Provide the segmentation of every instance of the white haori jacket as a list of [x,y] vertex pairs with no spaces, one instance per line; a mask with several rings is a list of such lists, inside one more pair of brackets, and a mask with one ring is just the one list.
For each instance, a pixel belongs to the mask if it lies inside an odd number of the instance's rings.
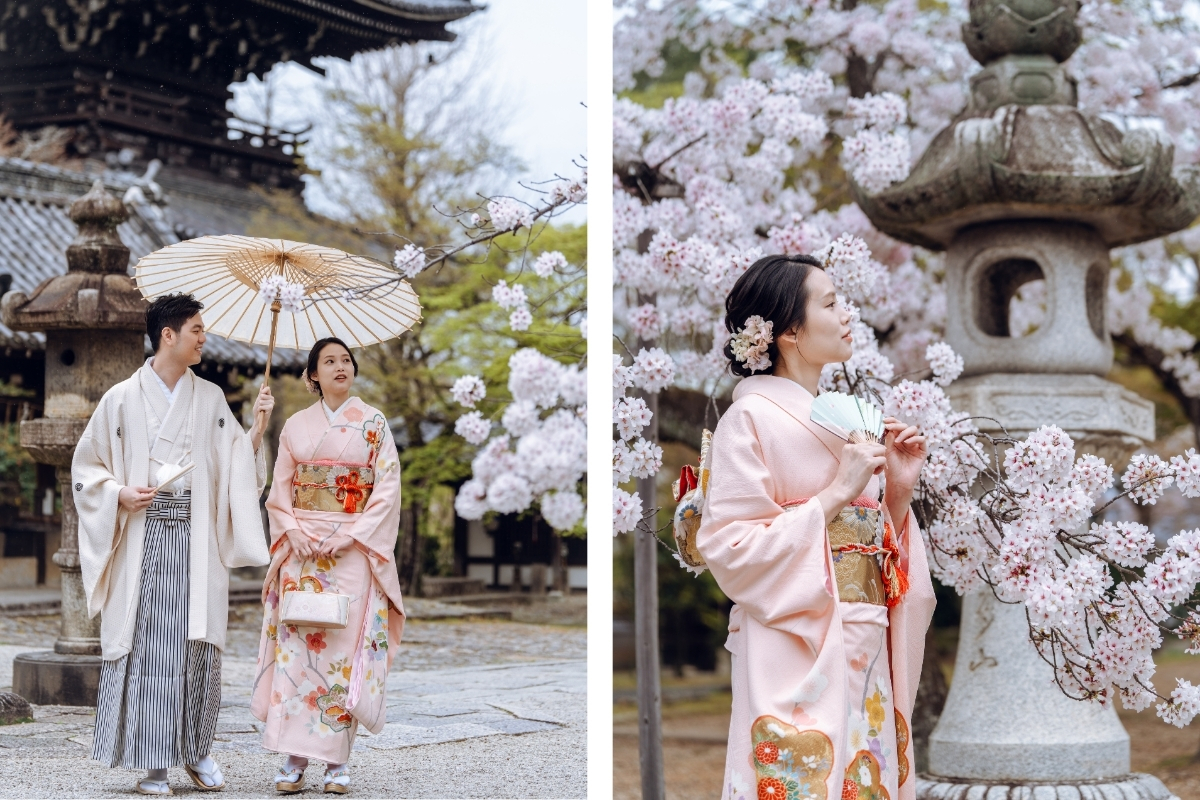
[[[159,461],[196,465],[190,476],[191,502],[190,574],[187,639],[210,642],[223,650],[226,637],[228,606],[228,568],[268,564],[269,558],[259,504],[267,472],[262,448],[255,454],[250,439],[217,386],[188,371],[181,377],[176,400],[169,404],[147,362],[132,377],[112,387],[100,401],[74,452],[72,480],[79,523],[79,553],[90,618],[101,612],[101,641],[104,660],[116,660],[131,651],[137,618],[146,517],[145,511],[132,514],[118,507],[118,493],[125,486],[150,486]],[[155,441],[149,441],[152,420],[162,421]]]

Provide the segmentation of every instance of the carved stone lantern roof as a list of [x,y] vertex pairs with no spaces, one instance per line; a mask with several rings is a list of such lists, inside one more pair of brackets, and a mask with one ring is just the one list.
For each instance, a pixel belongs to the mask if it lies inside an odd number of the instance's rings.
[[1173,168],[1174,146],[1156,120],[1087,112],[1076,108],[1076,87],[1060,64],[1078,47],[1079,33],[1075,23],[1077,0],[971,0],[971,21],[963,26],[964,44],[985,69],[972,78],[969,107],[933,140],[906,180],[873,195],[853,185],[854,199],[879,229],[898,239],[936,250],[945,249],[960,230],[978,222],[1021,219],[1061,220],[1091,225],[1109,248],[1153,239],[1188,226],[1200,212],[1200,174],[1192,167]]
[[89,192],[72,204],[69,217],[78,227],[78,234],[67,250],[68,272],[43,281],[29,296],[17,290],[4,295],[2,308],[3,320],[8,327],[20,331],[46,331],[83,328],[92,329],[143,331],[145,324],[145,302],[128,274],[129,248],[122,243],[115,228],[130,216],[122,202],[107,192],[101,180],[97,179]]
[[1049,219],[1084,223],[1094,227],[1109,248],[1157,238],[1188,226],[1200,213],[1200,176],[1191,166],[1172,170],[1174,147],[1163,131],[1140,121],[1083,112],[1072,106],[1004,105],[987,117],[961,119],[937,135],[906,180],[872,196],[854,185],[855,199],[878,228],[899,240],[942,251],[960,230],[974,223],[1010,219]]

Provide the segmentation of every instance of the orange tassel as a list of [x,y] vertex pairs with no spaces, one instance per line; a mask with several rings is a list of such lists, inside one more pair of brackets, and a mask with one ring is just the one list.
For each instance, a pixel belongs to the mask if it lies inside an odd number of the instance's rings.
[[884,528],[883,547],[885,551],[884,560],[884,576],[888,597],[887,606],[891,608],[898,604],[909,588],[909,579],[907,573],[899,566],[900,554],[895,535],[890,524],[885,521]]

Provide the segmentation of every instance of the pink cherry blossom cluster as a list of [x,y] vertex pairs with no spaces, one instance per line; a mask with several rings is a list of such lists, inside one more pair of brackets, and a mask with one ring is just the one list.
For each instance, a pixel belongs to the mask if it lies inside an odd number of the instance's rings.
[[412,279],[425,269],[426,263],[424,249],[408,243],[401,249],[397,249],[393,257],[393,267],[406,278]]
[[533,263],[533,270],[538,277],[543,278],[547,278],[557,270],[565,268],[569,265],[566,258],[561,252],[555,251],[545,251]]
[[491,224],[496,231],[509,231],[532,225],[533,219],[533,210],[528,206],[512,198],[503,197],[491,200],[487,204],[487,209]]
[[635,388],[655,393],[669,384],[675,365],[663,351],[656,349],[642,349],[634,359],[632,367],[625,365],[619,355],[613,355],[613,421],[617,434],[613,444],[613,534],[632,532],[643,516],[642,501],[638,494],[625,491],[618,486],[634,477],[643,478],[654,476],[661,468],[662,450],[658,444],[640,436],[653,417],[644,398],[627,396],[628,389]]
[[[1031,639],[1049,665],[1060,688],[1072,697],[1105,703],[1119,695],[1126,707],[1141,710],[1156,702],[1158,715],[1174,725],[1187,725],[1197,712],[1190,686],[1165,696],[1155,692],[1153,651],[1173,622],[1180,623],[1174,632],[1200,648],[1200,618],[1190,600],[1200,581],[1200,531],[1181,531],[1158,550],[1153,534],[1140,522],[1096,520],[1114,501],[1099,502],[1113,493],[1113,471],[1103,460],[1090,454],[1077,457],[1071,437],[1055,426],[1043,426],[1005,450],[1001,468],[992,467],[989,457],[961,465],[974,475],[967,481],[956,480],[942,490],[922,475],[921,498],[936,510],[928,516],[926,540],[937,578],[963,592],[985,584],[1003,601],[1024,603],[1028,613]],[[1122,478],[1123,494],[1138,503],[1153,503],[1175,481],[1186,494],[1200,491],[1194,475],[1200,468],[1200,458],[1191,450],[1168,464],[1155,456],[1135,455]],[[969,490],[972,482],[981,487],[976,501]],[[986,449],[974,445],[970,449],[982,456]]]
[[964,363],[961,356],[957,355],[950,346],[942,342],[930,344],[926,349],[925,355],[933,375],[933,381],[939,385],[945,387],[958,378],[964,368]]
[[[587,512],[580,486],[586,475],[586,371],[582,360],[564,363],[545,354],[541,346],[519,348],[508,360],[507,392],[512,400],[491,402],[488,414],[478,409],[462,414],[455,422],[455,433],[479,448],[472,462],[472,477],[461,486],[454,503],[457,514],[466,519],[479,519],[489,512],[505,514],[524,512],[535,506],[549,526],[561,531],[575,530]],[[470,248],[486,245],[502,233],[550,221],[560,210],[586,201],[586,169],[578,179],[557,181],[547,192],[545,206],[535,209],[507,197],[486,199],[487,219],[471,208],[457,214],[470,238],[461,244],[437,246],[433,260],[422,254],[422,264],[427,266]],[[530,290],[556,292],[563,283],[580,280],[586,268],[570,264],[561,251],[545,251],[532,258],[528,245],[511,260],[513,275],[498,281],[492,290],[492,302],[509,313],[509,327],[515,331],[528,330],[534,318],[526,285],[517,282],[528,264],[539,282],[529,284]],[[456,403],[472,409],[489,395],[485,379],[473,374],[458,378],[449,390]],[[575,320],[564,320],[586,338],[586,313]],[[538,296],[536,306],[561,310]],[[397,253],[397,267],[404,251],[424,252],[410,246]],[[546,346],[560,352],[559,341],[549,341]]]
[[262,281],[259,288],[259,298],[267,307],[278,301],[283,311],[294,314],[302,312],[307,292],[302,284],[289,281],[284,275],[271,275]]
[[[555,529],[570,530],[582,519],[585,507],[577,489],[586,472],[586,375],[577,365],[565,366],[532,348],[522,348],[510,357],[508,389],[514,401],[504,409],[500,421],[505,432],[490,439],[492,424],[478,410],[462,415],[456,423],[456,432],[473,444],[483,445],[472,463],[472,478],[461,487],[455,501],[456,512],[465,519],[480,519],[486,512],[517,513],[537,502],[543,518]],[[481,400],[486,388],[479,379],[469,376],[458,381],[452,391],[457,399]]]
[[470,408],[474,408],[477,402],[483,400],[486,395],[486,385],[479,376],[467,375],[457,379],[451,388],[451,393],[457,403]]
[[510,310],[509,325],[515,331],[526,331],[532,322],[532,315],[529,309],[527,297],[524,288],[518,284],[510,286],[502,278],[493,289],[493,300],[503,309]]

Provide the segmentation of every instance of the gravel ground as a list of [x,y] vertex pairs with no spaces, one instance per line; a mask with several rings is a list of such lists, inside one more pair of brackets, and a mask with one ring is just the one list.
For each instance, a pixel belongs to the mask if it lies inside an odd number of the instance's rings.
[[[389,798],[583,798],[586,794],[586,629],[579,627],[466,618],[409,621],[389,681],[387,727],[376,737],[360,731],[351,760],[353,796]],[[35,722],[0,728],[0,758],[5,779],[0,785],[0,798],[133,797],[137,772],[105,769],[87,760],[94,723],[93,710],[35,706]],[[220,797],[277,797],[270,780],[281,757],[261,749],[257,722],[248,713],[248,693],[257,653],[261,608],[251,604],[233,606],[223,672],[223,704],[213,753],[225,772],[227,788]],[[0,690],[11,686],[11,657],[22,651],[52,647],[60,626],[57,614],[0,616]],[[574,603],[539,614],[547,620],[571,623],[578,614]],[[197,794],[181,768],[171,770],[170,781],[176,794]],[[315,762],[308,770],[309,787],[299,797],[320,794],[321,765]]]

